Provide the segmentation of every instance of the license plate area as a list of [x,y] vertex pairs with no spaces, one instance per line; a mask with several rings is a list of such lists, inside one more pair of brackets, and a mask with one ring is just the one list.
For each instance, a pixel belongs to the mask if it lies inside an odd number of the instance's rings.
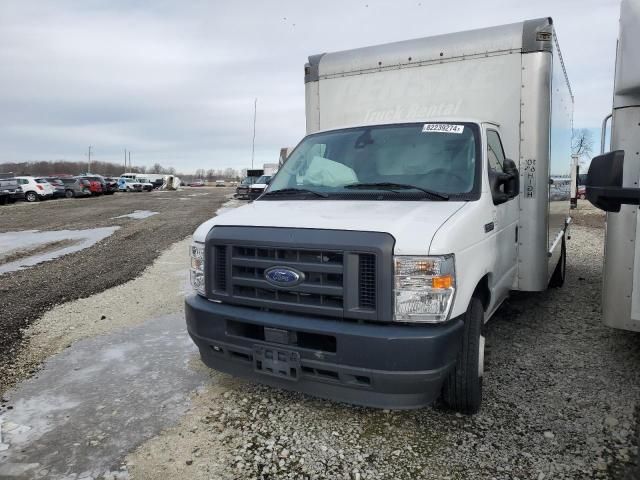
[[300,374],[300,355],[296,352],[282,349],[260,346],[262,345],[254,345],[253,350],[254,371],[264,374],[287,380],[298,381]]

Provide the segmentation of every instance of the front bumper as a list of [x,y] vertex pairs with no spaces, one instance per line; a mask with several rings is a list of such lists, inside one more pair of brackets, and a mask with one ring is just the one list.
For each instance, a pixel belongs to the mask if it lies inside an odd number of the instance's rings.
[[250,190],[248,194],[248,196],[249,200],[254,200],[264,193],[264,190],[262,189],[258,190]]
[[249,188],[243,187],[237,187],[236,190],[236,194],[235,194],[237,198],[248,198],[249,194]]
[[[212,302],[194,294],[185,299],[187,329],[200,351],[203,362],[211,368],[273,386],[339,401],[373,407],[400,409],[416,408],[431,404],[440,394],[443,381],[455,363],[461,340],[463,323],[460,318],[453,319],[443,325],[411,325],[363,323],[276,313]],[[268,373],[263,367],[265,352],[267,356],[285,354],[295,358],[295,377]]]

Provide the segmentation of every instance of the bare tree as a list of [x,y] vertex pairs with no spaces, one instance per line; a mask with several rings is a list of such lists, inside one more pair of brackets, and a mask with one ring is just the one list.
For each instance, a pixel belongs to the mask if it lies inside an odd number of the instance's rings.
[[577,156],[581,159],[585,157],[590,159],[593,152],[593,146],[594,142],[592,133],[587,129],[577,129],[573,131],[572,142],[572,154]]
[[161,174],[165,173],[165,169],[159,163],[155,163],[151,168],[152,172],[149,173],[154,173]]

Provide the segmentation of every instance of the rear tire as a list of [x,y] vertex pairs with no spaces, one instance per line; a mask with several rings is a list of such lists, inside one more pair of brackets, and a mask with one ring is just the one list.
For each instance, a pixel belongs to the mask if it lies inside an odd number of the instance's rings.
[[38,199],[38,195],[34,192],[27,192],[25,195],[25,200],[28,202],[32,203],[37,201]]
[[482,380],[483,382],[485,340],[482,331],[484,316],[483,303],[477,298],[473,296],[464,317],[464,323],[462,345],[458,355],[455,367],[450,373],[443,386],[443,400],[448,407],[456,411],[466,414],[476,414],[480,409],[482,398]]
[[74,197],[74,193],[73,190],[66,190],[65,193],[65,197],[68,198],[72,198]]
[[553,288],[559,288],[563,286],[565,281],[566,275],[566,256],[567,258],[565,239],[563,235],[561,247],[561,255],[556,266],[549,283],[549,286]]

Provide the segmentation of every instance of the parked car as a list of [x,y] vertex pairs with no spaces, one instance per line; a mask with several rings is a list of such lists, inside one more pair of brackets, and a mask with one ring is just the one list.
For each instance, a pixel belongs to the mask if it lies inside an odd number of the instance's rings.
[[188,184],[188,186],[193,187],[201,187],[205,186],[205,184],[204,180],[200,179],[196,180],[195,180]]
[[89,181],[89,188],[91,192],[92,195],[97,196],[102,195],[103,191],[102,184],[102,182],[94,177],[84,176],[77,176],[79,177],[74,177],[76,178],[83,179]]
[[11,174],[0,174],[0,204],[14,203],[17,199],[24,198],[24,195],[15,177]]
[[254,184],[250,186],[249,191],[249,199],[254,200],[264,193],[265,190],[271,180],[272,176],[270,175],[262,175]]
[[215,185],[217,187],[226,187],[226,184],[225,180],[216,180]]
[[90,185],[89,180],[71,177],[61,177],[60,180],[64,184],[65,190],[65,197],[67,198],[80,197],[91,196]]
[[154,184],[149,181],[148,179],[141,177],[137,177],[136,179],[142,186],[142,190],[145,191],[152,191],[154,188]]
[[251,185],[257,182],[261,175],[257,176],[248,176],[242,180],[236,189],[236,194],[235,194],[237,198],[244,198],[249,199],[249,192]]
[[100,183],[103,194],[107,195],[111,195],[117,191],[117,184],[115,185],[110,184],[103,176],[99,175],[92,174],[83,176],[90,181],[96,181]]
[[118,192],[118,186],[117,179],[116,179],[112,177],[102,177],[103,180],[105,185],[104,184],[105,191],[104,193],[109,195],[114,194],[117,190]]
[[584,185],[578,185],[577,192],[577,196],[578,198],[583,200],[586,199],[586,186]]
[[55,188],[43,178],[38,178],[31,176],[18,176],[16,179],[24,195],[25,200],[29,202],[33,202],[54,197]]
[[139,191],[137,192],[143,191],[143,184],[135,179],[126,177],[120,177],[117,182],[118,188],[119,191],[126,192]]
[[44,179],[51,184],[54,188],[54,198],[64,198],[66,195],[66,189],[64,184],[60,178],[56,177],[45,177]]

